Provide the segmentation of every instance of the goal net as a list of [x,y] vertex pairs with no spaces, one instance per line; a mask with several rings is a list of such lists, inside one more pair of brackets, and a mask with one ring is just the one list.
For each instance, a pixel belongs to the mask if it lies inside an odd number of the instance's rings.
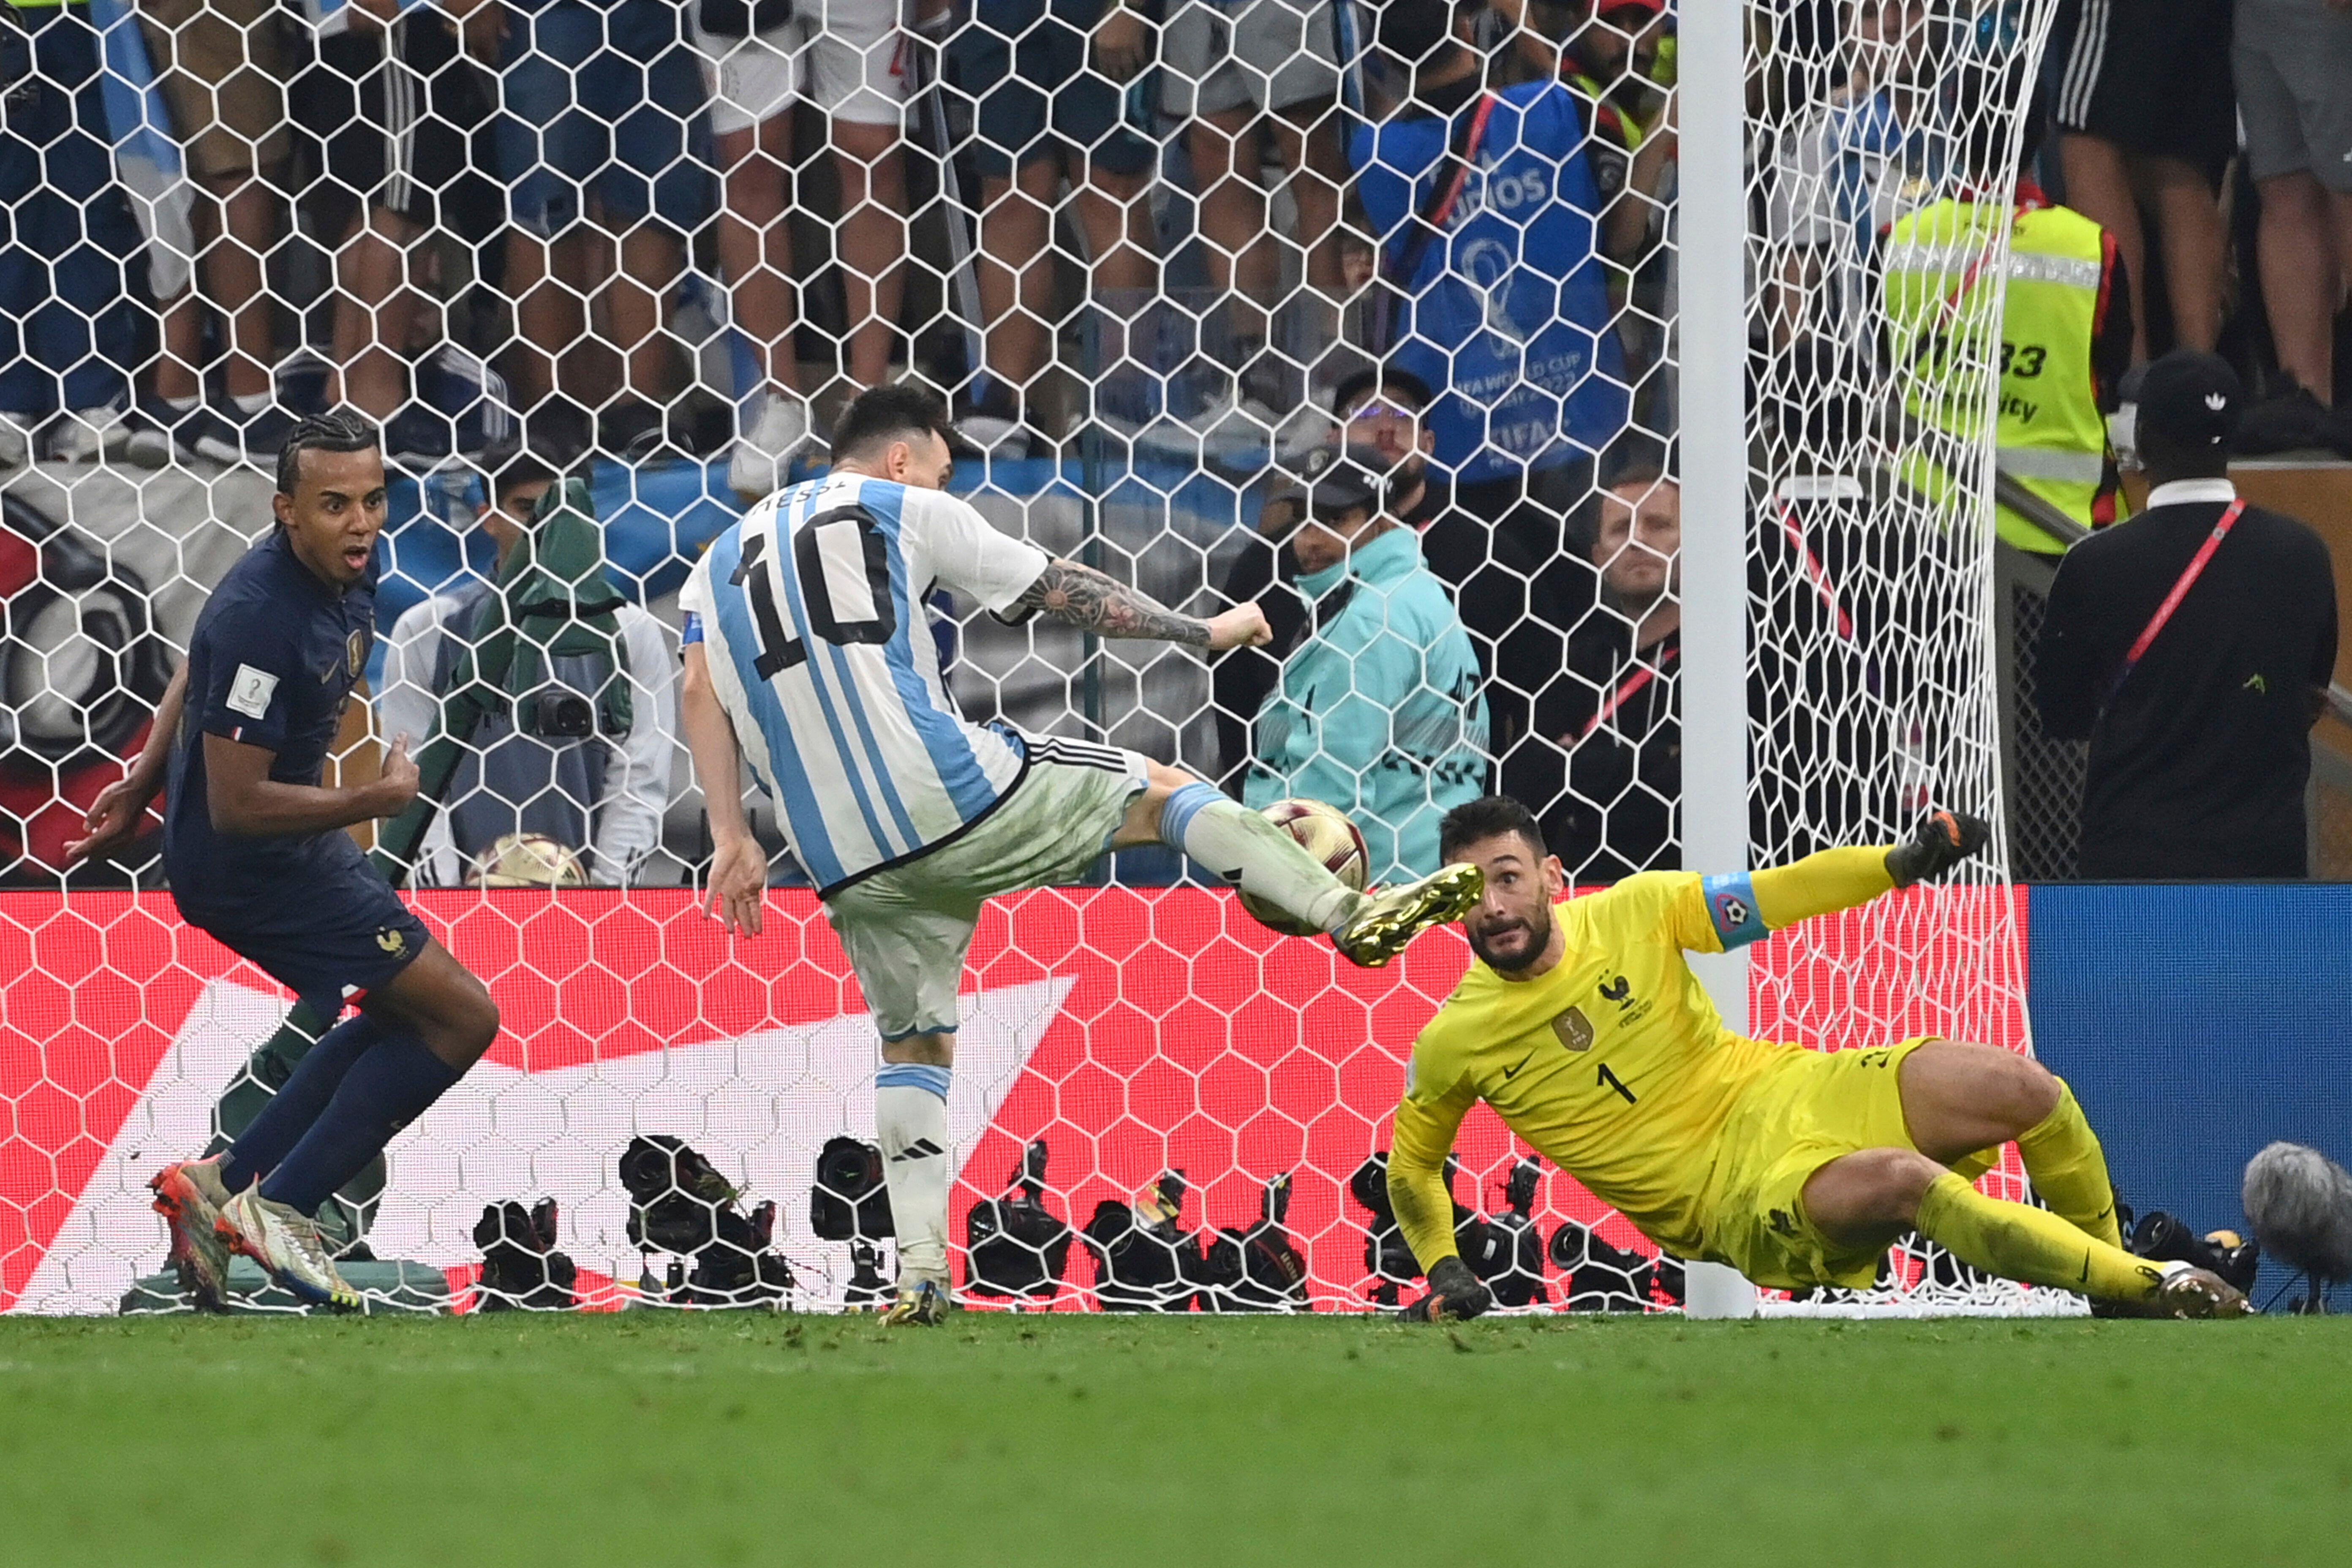
[[[675,723],[679,584],[747,498],[822,462],[791,439],[886,374],[949,392],[975,438],[953,481],[999,527],[1198,612],[1265,594],[1276,645],[1226,659],[997,620],[942,593],[928,626],[968,715],[1140,750],[1258,799],[1330,795],[1369,830],[1377,877],[1430,868],[1435,813],[1493,781],[1527,800],[1583,886],[1680,862],[1674,617],[1677,201],[1673,5],[1177,0],[1133,39],[1029,0],[965,0],[940,27],[713,37],[653,0],[551,6],[499,37],[418,7],[387,32],[324,6],[196,7],[0,8],[2,137],[37,151],[26,188],[0,190],[25,248],[0,374],[0,1311],[180,1310],[144,1183],[161,1162],[217,1146],[275,1093],[322,1021],[176,913],[153,828],[110,864],[68,868],[82,815],[138,752],[212,585],[271,524],[271,409],[385,412],[392,488],[375,637],[331,769],[369,777],[392,733],[439,734],[452,765],[441,814],[391,827],[426,926],[491,986],[504,1022],[492,1053],[321,1215],[376,1309],[867,1304],[892,1271],[871,1154],[876,1040],[847,961],[763,806],[754,819],[776,856],[766,936],[730,942],[696,908],[710,844]],[[1907,262],[1968,280],[1930,307],[1932,353],[1888,353],[1889,224],[1967,195],[2004,207],[2051,0],[1748,7],[1750,784],[1754,864],[1898,835],[1927,801],[2001,815],[1990,656],[1991,417],[2006,226],[1914,224]],[[1255,925],[1223,885],[1163,853],[1124,854],[1092,882],[1000,900],[982,921],[959,1006],[951,1224],[963,1300],[1058,1310],[1364,1310],[1418,1289],[1384,1213],[1379,1162],[1412,1039],[1470,962],[1450,931],[1375,972]],[[2018,905],[1996,850],[1951,881],[1783,935],[1757,951],[1752,1031],[1836,1049],[1934,1033],[2028,1049]],[[1679,1268],[1481,1110],[1458,1144],[1465,1246],[1528,1309],[1674,1310]],[[625,606],[543,616],[495,710],[450,719],[451,676],[483,613],[520,591],[509,536],[544,525],[533,549],[594,551]],[[1302,554],[1292,487],[1328,522],[1332,462],[1359,464],[1407,517],[1434,584],[1422,596]],[[1878,1293],[1770,1310],[2068,1310],[1899,1247]],[[499,509],[516,448],[586,481],[564,507]],[[1444,606],[1401,684],[1365,647],[1412,605]],[[234,102],[200,79],[223,46],[252,65]],[[1317,671],[1357,679],[1353,704],[1318,703]],[[241,1306],[289,1304],[240,1274]],[[2012,1151],[1988,1189],[2022,1195]]]

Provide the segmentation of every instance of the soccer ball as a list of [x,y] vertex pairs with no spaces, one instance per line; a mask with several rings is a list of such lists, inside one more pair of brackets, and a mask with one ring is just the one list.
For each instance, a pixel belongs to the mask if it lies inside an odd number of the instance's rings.
[[[1264,809],[1263,816],[1286,831],[1346,886],[1360,891],[1368,885],[1369,855],[1362,835],[1348,816],[1332,806],[1318,801],[1293,798],[1279,801]],[[1309,937],[1321,934],[1258,898],[1243,891],[1238,899],[1245,911],[1265,927],[1286,935]]]

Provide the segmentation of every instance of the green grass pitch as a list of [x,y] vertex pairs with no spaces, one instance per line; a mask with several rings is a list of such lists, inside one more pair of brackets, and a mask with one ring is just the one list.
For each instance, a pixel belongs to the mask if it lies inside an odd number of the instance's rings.
[[52,1564],[1818,1564],[2316,1563],[2352,1553],[2352,1336],[2333,1319],[2195,1324],[2040,1321],[1719,1323],[1550,1318],[1415,1329],[1362,1318],[1142,1318],[960,1313],[945,1330],[887,1331],[867,1318],[641,1314],[419,1321],[0,1321],[0,1563]]

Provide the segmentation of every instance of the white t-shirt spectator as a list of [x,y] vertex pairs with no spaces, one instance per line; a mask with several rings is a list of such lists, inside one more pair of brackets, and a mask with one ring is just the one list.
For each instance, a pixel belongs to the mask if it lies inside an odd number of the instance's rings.
[[[635,604],[624,604],[615,615],[627,651],[633,723],[604,772],[604,786],[593,812],[593,832],[587,859],[591,885],[625,886],[638,863],[659,845],[676,743],[676,673],[679,663],[668,633],[649,613]],[[377,731],[386,743],[405,733],[414,756],[433,731],[439,703],[433,686],[450,618],[469,602],[461,595],[444,595],[426,599],[399,616],[387,640],[383,689],[376,704]],[[419,885],[461,886],[468,869],[454,841],[446,809],[436,813],[419,848]]]
[[1784,257],[1810,247],[1820,249],[1819,285],[1797,310],[1797,331],[1860,345],[1869,343],[1878,290],[1876,280],[1880,237],[1900,216],[1936,198],[1937,173],[1927,138],[1906,127],[1890,95],[1883,89],[1865,98],[1835,103],[1820,116],[1785,136],[1771,153],[1766,215],[1766,234],[1775,252]]

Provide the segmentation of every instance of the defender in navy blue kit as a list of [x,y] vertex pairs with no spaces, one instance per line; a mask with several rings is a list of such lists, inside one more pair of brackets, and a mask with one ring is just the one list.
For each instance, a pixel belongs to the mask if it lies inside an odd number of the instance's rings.
[[321,581],[298,556],[282,527],[252,549],[219,583],[195,625],[187,657],[187,699],[170,752],[164,838],[164,867],[182,916],[265,970],[330,1018],[391,979],[425,951],[425,931],[343,830],[246,837],[214,827],[205,758],[211,736],[273,753],[266,773],[271,782],[315,788],[373,643],[377,569],[371,552],[362,577],[346,588]]
[[313,1219],[316,1210],[478,1059],[496,1037],[499,1015],[484,985],[428,934],[343,829],[358,822],[397,816],[417,794],[418,771],[397,737],[376,780],[345,788],[322,785],[323,763],[373,638],[376,539],[384,521],[385,480],[376,429],[353,415],[337,414],[301,421],[278,459],[276,527],[225,575],[197,619],[185,664],[164,694],[149,742],[124,779],[100,795],[70,859],[104,853],[131,839],[167,778],[163,864],[183,917],[278,979],[328,1019],[361,1008],[318,1040],[261,1115],[223,1155],[168,1164],[150,1184],[172,1228],[173,1265],[199,1309],[221,1310],[229,1254],[244,1252],[303,1301],[347,1309],[360,1303],[328,1256]]

